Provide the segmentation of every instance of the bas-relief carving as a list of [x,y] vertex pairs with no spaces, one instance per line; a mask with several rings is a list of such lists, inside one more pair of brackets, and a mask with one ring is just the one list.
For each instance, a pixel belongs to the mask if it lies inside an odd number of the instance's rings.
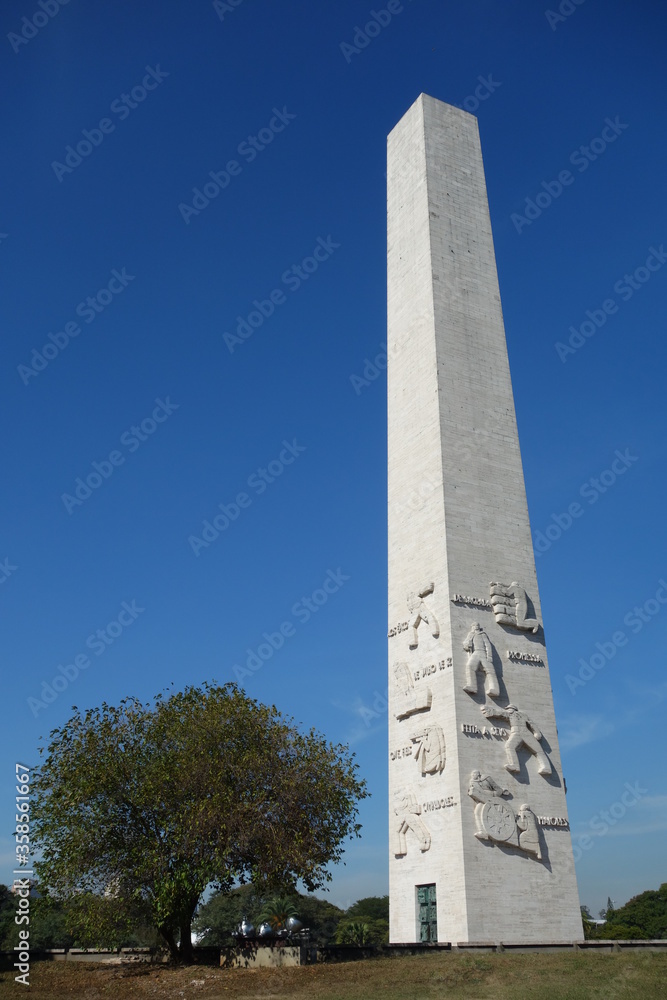
[[421,622],[430,626],[433,637],[438,639],[440,632],[439,623],[434,613],[426,605],[423,599],[433,593],[435,583],[431,583],[417,592],[409,592],[407,596],[407,603],[411,616],[409,624],[411,631],[410,648],[416,648],[418,644],[418,628]]
[[466,666],[466,682],[463,689],[468,693],[476,694],[478,686],[477,672],[481,670],[485,674],[484,685],[486,694],[494,698],[499,696],[500,691],[498,678],[493,663],[493,648],[491,642],[479,623],[475,621],[463,644],[463,648],[469,655]]
[[422,776],[440,774],[444,769],[446,761],[446,751],[444,733],[441,727],[437,725],[428,725],[410,737],[411,741],[411,746],[404,745],[395,750],[390,751],[390,760],[395,761],[408,757],[413,757],[420,769]]
[[493,827],[498,828],[502,823],[502,817],[506,814],[505,803],[501,800],[510,794],[508,789],[503,788],[489,775],[482,777],[481,771],[476,770],[471,773],[468,794],[475,802],[475,818],[477,827],[476,836],[480,839],[491,839],[483,819],[484,810],[487,805],[492,805],[494,814],[498,817]]
[[490,582],[490,588],[491,602],[496,620],[500,624],[510,625],[520,629],[537,633],[540,627],[540,622],[536,619],[527,617],[528,607],[528,598],[525,590],[517,581],[513,581],[509,584],[498,582]]
[[414,755],[421,768],[422,776],[442,773],[446,762],[446,751],[444,733],[441,727],[437,725],[429,725],[411,737],[411,741],[416,747]]
[[507,788],[503,788],[489,775],[483,776],[478,769],[471,773],[468,793],[475,803],[476,837],[481,840],[489,840],[512,845],[534,856],[541,861],[541,852],[539,830],[537,818],[527,803],[521,804],[516,815],[508,802],[504,801],[510,794]]
[[398,858],[406,855],[408,851],[407,833],[411,831],[419,842],[420,851],[423,853],[429,850],[431,845],[431,837],[430,833],[420,818],[421,808],[414,793],[408,789],[404,789],[395,793],[393,807],[397,820],[395,854]]
[[432,701],[432,693],[429,687],[415,692],[413,676],[407,662],[397,662],[394,667],[394,674],[396,687],[395,708],[395,717],[400,720],[420,712],[429,711]]
[[526,714],[520,711],[513,704],[509,704],[505,709],[491,705],[481,706],[481,713],[488,718],[502,718],[508,721],[510,726],[510,734],[505,746],[506,756],[505,768],[511,772],[518,772],[520,768],[517,751],[522,746],[535,756],[538,767],[538,772],[542,775],[547,776],[551,774],[552,768],[549,759],[540,744],[542,733]]
[[539,830],[537,818],[528,804],[525,803],[520,805],[516,820],[517,828],[519,832],[519,848],[524,851],[533,854],[539,860],[541,860],[541,854]]

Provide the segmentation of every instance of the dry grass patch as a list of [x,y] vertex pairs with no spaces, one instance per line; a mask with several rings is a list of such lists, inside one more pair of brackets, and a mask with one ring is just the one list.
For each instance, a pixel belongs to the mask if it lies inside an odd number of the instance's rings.
[[[30,995],[41,1000],[60,1000],[71,996],[85,1000],[192,1000],[363,1000],[433,1000],[444,997],[448,1000],[665,1000],[667,996],[667,954],[637,953],[606,955],[586,953],[457,955],[441,952],[409,957],[385,958],[346,963],[271,970],[223,970],[204,966],[180,968],[147,965],[103,966],[69,962],[35,963],[32,968]],[[0,997],[17,997],[18,986],[9,972],[0,974]]]

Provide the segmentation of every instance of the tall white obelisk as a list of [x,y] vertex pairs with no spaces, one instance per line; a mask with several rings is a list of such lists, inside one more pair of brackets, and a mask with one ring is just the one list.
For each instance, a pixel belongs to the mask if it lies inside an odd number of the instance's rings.
[[390,909],[390,941],[565,943],[582,939],[582,926],[508,361],[477,121],[472,115],[422,94],[393,130],[388,138],[388,304]]

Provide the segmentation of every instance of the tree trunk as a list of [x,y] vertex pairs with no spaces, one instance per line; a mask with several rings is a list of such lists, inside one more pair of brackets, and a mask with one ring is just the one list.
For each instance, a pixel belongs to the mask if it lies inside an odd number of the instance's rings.
[[180,961],[190,964],[194,963],[194,956],[191,937],[191,921],[188,920],[181,923],[180,928],[180,940],[179,953]]
[[170,952],[170,956],[173,961],[178,962],[179,960],[179,949],[176,943],[172,929],[166,926],[162,926],[157,928],[168,947]]

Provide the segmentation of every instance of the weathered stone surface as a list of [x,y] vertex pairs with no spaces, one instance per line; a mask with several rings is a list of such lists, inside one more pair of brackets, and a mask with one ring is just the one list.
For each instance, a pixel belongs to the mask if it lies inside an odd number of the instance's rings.
[[[421,935],[417,887],[436,884],[438,938],[442,942],[560,943],[581,940],[582,932],[564,787],[518,439],[477,122],[474,116],[422,94],[388,137],[388,381],[390,869],[391,941],[411,942]],[[432,768],[418,754],[430,728],[434,743]],[[559,824],[545,827],[537,817],[559,817]]]

